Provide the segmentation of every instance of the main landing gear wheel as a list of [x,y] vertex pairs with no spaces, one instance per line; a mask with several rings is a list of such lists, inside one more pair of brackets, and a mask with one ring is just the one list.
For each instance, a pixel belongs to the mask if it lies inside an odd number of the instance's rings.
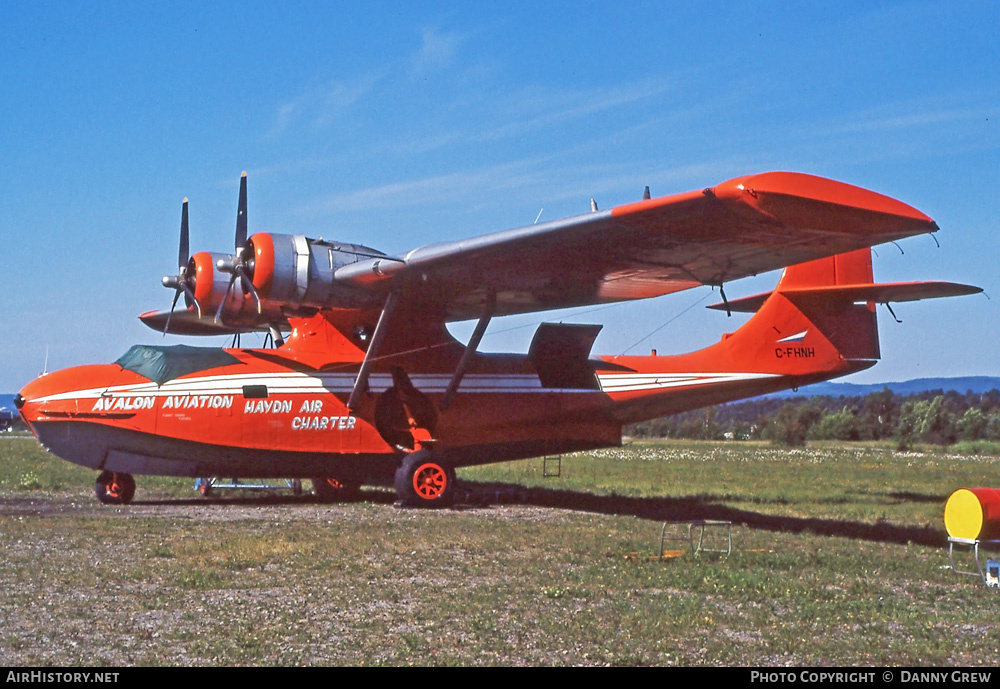
[[116,473],[109,471],[105,471],[100,474],[95,483],[95,493],[99,501],[105,504],[129,504],[134,496],[136,485],[134,479],[130,474]]
[[360,484],[353,482],[342,481],[332,477],[314,477],[312,480],[314,496],[323,502],[342,502],[356,500],[360,494]]
[[407,455],[395,475],[395,485],[398,498],[404,506],[434,508],[450,505],[454,497],[456,477],[454,469],[448,464],[435,457],[434,453],[422,450]]

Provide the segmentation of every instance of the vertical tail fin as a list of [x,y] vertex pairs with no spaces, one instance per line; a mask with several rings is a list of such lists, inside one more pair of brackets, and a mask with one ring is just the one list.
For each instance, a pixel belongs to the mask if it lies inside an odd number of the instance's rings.
[[787,267],[774,291],[713,305],[709,308],[758,313],[746,325],[731,336],[740,339],[744,348],[758,337],[776,339],[774,353],[777,359],[784,358],[781,346],[794,357],[794,350],[786,348],[792,342],[809,342],[818,334],[827,346],[822,349],[833,348],[841,360],[874,362],[880,355],[875,307],[877,303],[901,302],[932,298],[966,295],[981,292],[980,288],[962,284],[934,281],[895,283],[874,283],[870,248],[854,251]]
[[880,358],[875,301],[862,293],[864,288],[874,285],[870,248],[866,248],[788,267],[785,271],[774,292],[783,295],[797,307],[841,354],[847,360],[874,360]]
[[777,288],[788,290],[816,287],[873,284],[873,273],[870,249],[866,248],[791,266],[785,269]]
[[722,353],[746,370],[767,372],[786,375],[844,375],[844,368],[867,368],[880,358],[870,249],[863,249],[787,267],[774,291],[714,305],[710,308],[757,313],[744,326],[727,336],[716,346],[703,351],[717,357]]

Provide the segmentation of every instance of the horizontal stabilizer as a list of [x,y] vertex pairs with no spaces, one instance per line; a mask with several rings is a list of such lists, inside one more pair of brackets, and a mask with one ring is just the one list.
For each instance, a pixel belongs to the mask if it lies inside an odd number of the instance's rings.
[[[832,301],[851,302],[862,302],[871,301],[881,303],[915,301],[925,299],[968,295],[982,292],[982,288],[963,284],[937,281],[817,286],[813,287],[781,289],[781,293],[791,298],[825,298]],[[706,308],[726,311],[752,313],[758,310],[773,292],[766,292],[750,296],[710,305]]]

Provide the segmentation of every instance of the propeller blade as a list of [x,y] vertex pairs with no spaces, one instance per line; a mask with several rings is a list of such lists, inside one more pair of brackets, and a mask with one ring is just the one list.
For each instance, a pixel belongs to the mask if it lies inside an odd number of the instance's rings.
[[178,260],[178,274],[174,276],[164,276],[161,281],[164,286],[175,290],[170,310],[163,331],[164,336],[167,334],[173,313],[182,290],[193,299],[193,293],[187,282],[186,274],[189,258],[189,232],[188,209],[188,201],[186,197],[182,203]]
[[241,178],[236,229],[235,247],[237,256],[241,253],[242,248],[246,245],[247,235],[247,173],[243,171]]
[[184,198],[182,206],[178,264],[181,273],[185,270],[189,260],[189,239],[188,216],[188,199]]
[[181,293],[179,286],[175,293],[170,310],[168,317],[164,326],[163,334],[164,338],[169,330],[169,327],[172,316],[179,297]]

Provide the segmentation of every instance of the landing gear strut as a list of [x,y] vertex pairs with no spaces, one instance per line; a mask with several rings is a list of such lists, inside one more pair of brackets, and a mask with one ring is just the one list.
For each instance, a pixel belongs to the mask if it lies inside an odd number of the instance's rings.
[[106,470],[101,473],[95,483],[95,493],[99,501],[105,504],[127,504],[131,502],[135,492],[136,485],[133,477],[128,474],[111,472]]
[[454,469],[447,463],[439,460],[432,451],[420,450],[404,456],[402,464],[395,474],[395,484],[397,495],[404,506],[436,508],[450,505],[454,497],[456,477]]

